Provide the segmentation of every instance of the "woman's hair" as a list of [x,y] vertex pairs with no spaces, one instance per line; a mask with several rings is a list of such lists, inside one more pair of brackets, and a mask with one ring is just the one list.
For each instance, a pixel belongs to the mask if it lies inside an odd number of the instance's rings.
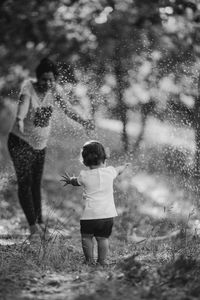
[[40,78],[42,74],[51,72],[53,73],[55,78],[57,77],[58,73],[58,71],[56,65],[48,58],[43,58],[40,62],[36,69],[36,74],[37,78]]
[[82,156],[84,165],[89,167],[90,166],[97,166],[105,162],[106,157],[106,153],[104,148],[102,144],[100,142],[92,140],[84,144],[84,145],[82,149]]

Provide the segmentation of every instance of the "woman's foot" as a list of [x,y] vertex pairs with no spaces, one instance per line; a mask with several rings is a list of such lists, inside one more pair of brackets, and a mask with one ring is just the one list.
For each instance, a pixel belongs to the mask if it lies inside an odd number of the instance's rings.
[[36,225],[31,225],[30,228],[30,232],[29,241],[32,243],[37,243],[41,242],[41,231],[38,225],[34,224]]
[[42,237],[46,240],[47,240],[52,237],[50,236],[52,235],[48,229],[47,225],[43,223],[39,223],[38,225],[40,229]]
[[41,232],[45,233],[49,231],[48,230],[47,225],[43,223],[39,223],[38,225],[41,231]]
[[30,235],[32,235],[38,232],[39,230],[38,225],[36,224],[32,225],[31,225],[29,229],[30,231]]

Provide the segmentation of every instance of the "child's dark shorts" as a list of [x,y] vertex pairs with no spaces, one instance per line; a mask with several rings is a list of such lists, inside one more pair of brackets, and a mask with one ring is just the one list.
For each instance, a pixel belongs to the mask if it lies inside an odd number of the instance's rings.
[[80,230],[82,235],[86,234],[87,235],[92,235],[96,237],[102,237],[107,238],[111,235],[112,231],[113,223],[113,218],[107,218],[103,219],[96,219],[84,220],[80,220],[80,226],[81,226]]

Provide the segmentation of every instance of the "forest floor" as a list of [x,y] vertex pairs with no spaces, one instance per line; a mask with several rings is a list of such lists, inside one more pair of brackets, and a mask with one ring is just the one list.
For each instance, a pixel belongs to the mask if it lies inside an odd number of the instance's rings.
[[[165,128],[158,124],[157,128],[162,138],[160,143],[152,141],[154,135],[158,140],[158,134],[154,133],[151,140],[148,132],[138,152],[131,151],[124,156],[118,132],[109,129],[109,124],[104,128],[98,128],[98,137],[105,145],[110,147],[111,155],[108,164],[117,165],[125,161],[132,161],[132,167],[123,175],[116,180],[114,187],[115,199],[119,215],[116,219],[110,243],[110,249],[107,267],[85,265],[81,247],[79,228],[79,218],[82,210],[81,195],[81,188],[69,186],[64,188],[60,183],[60,176],[66,169],[71,174],[77,174],[83,166],[79,163],[79,149],[88,138],[80,127],[74,127],[74,123],[60,121],[55,125],[49,145],[45,167],[42,189],[44,210],[46,223],[51,233],[51,239],[41,242],[35,246],[29,243],[27,239],[28,234],[26,222],[19,205],[17,198],[17,187],[13,167],[6,149],[6,136],[1,138],[0,202],[0,299],[49,299],[90,300],[109,299],[113,300],[128,299],[154,299],[158,300],[177,299],[199,299],[200,289],[199,277],[200,273],[199,253],[200,245],[199,232],[200,228],[198,204],[198,185],[191,175],[191,163],[192,159],[191,132],[183,134],[180,128],[176,136],[166,135],[164,141],[164,133],[170,133]],[[156,123],[151,123],[151,133]],[[189,141],[186,146],[185,140]]]

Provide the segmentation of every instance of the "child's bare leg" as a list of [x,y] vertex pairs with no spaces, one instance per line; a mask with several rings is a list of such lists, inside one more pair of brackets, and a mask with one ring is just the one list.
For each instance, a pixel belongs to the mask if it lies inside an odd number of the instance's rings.
[[98,257],[97,262],[101,264],[101,265],[105,265],[106,259],[108,253],[109,247],[109,242],[108,238],[100,237],[96,237],[98,248]]
[[85,256],[86,262],[94,262],[94,248],[93,239],[93,235],[90,235],[82,234],[82,246],[83,252]]

